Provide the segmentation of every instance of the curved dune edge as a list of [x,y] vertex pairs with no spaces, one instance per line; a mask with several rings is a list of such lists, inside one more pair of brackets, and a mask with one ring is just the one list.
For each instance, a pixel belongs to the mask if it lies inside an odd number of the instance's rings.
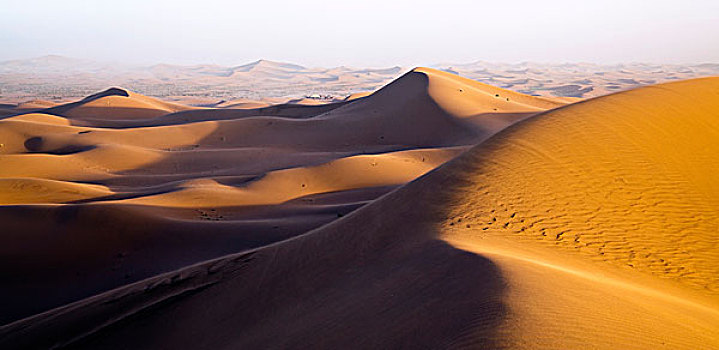
[[56,203],[61,203],[100,197],[111,195],[113,192],[106,187],[98,185],[82,184],[51,180],[28,178],[0,178],[0,205],[27,204]]
[[342,158],[316,166],[294,168],[268,172],[259,179],[237,187],[224,185],[212,180],[194,180],[178,185],[179,190],[171,192],[119,201],[116,203],[172,207],[217,207],[251,205],[269,205],[282,203],[309,195],[373,187],[399,185],[410,181],[433,169],[461,153],[466,148],[456,147],[393,152],[374,155],[361,155]]
[[[210,347],[299,346],[332,347],[350,343],[357,347],[388,346],[473,346],[521,348],[617,348],[640,349],[660,347],[693,349],[719,347],[716,264],[716,218],[717,182],[706,170],[715,168],[717,146],[719,78],[666,84],[603,97],[547,113],[511,127],[453,161],[339,220],[302,236],[259,249],[210,261],[140,282],[39,315],[0,328],[0,343],[31,345],[71,344],[91,348],[174,346]],[[652,268],[653,257],[637,254],[637,249],[654,249],[659,256],[663,248],[688,250],[688,254],[669,254],[668,264],[693,271],[690,279],[666,270],[661,274]],[[585,242],[611,243],[619,235],[626,243],[602,253],[573,244]],[[594,217],[582,207],[595,205],[595,197],[622,210],[604,214],[602,207]],[[609,237],[569,232],[546,233],[582,224],[585,232],[604,228]],[[637,230],[644,223],[653,223],[658,213],[680,227],[657,226]],[[583,179],[613,178],[619,172],[623,180],[597,185]],[[608,198],[577,190],[587,185],[610,194]],[[574,201],[558,198],[550,194],[583,194]],[[666,200],[669,205],[642,206],[643,201]],[[685,232],[691,239],[674,240],[672,231]],[[701,222],[686,218],[686,212],[702,217]],[[604,167],[587,166],[581,162],[600,162]],[[568,221],[555,223],[557,213]],[[601,258],[611,252],[617,259]]]
[[713,173],[719,166],[715,153],[719,148],[719,108],[719,78],[707,78],[666,84],[624,92],[572,105],[549,112],[506,130],[481,146],[482,152],[476,151],[464,158],[464,169],[455,174],[465,182],[448,202],[446,227],[467,226],[484,231],[489,235],[512,235],[547,246],[557,246],[593,259],[679,281],[687,287],[712,295],[719,293],[719,240],[716,229],[719,225],[719,214],[715,209],[719,201],[719,183]]
[[525,95],[517,92],[485,84],[449,73],[427,68],[418,68],[412,71],[431,76],[428,86],[428,92],[439,105],[443,109],[449,113],[461,118],[477,114],[479,106],[486,109],[486,112],[516,112],[539,111],[556,108],[566,104],[549,98]]
[[[71,111],[93,104],[106,104],[107,111],[118,110],[118,105],[104,103],[109,99],[120,99],[126,103],[144,103],[169,110],[182,111],[180,107],[118,88],[112,88],[79,101],[42,111],[14,116],[0,121],[0,136],[4,141],[0,150],[0,176],[8,178],[36,177],[50,180],[89,182],[105,185],[128,174],[137,174],[151,180],[151,176],[163,175],[175,182],[183,180],[183,175],[194,180],[198,177],[234,175],[253,176],[288,167],[303,168],[302,164],[286,160],[262,165],[266,160],[249,157],[250,149],[285,150],[287,160],[295,152],[295,157],[317,158],[310,165],[339,162],[331,168],[345,168],[351,170],[354,183],[324,189],[330,192],[336,188],[350,189],[354,186],[367,187],[403,183],[429,170],[426,164],[417,166],[423,170],[405,173],[406,167],[382,166],[365,169],[351,169],[346,164],[358,162],[342,160],[342,152],[333,157],[328,152],[341,150],[348,155],[360,153],[386,153],[390,163],[398,163],[387,153],[416,148],[442,153],[444,148],[471,145],[514,122],[544,109],[559,106],[544,100],[493,87],[432,69],[418,68],[377,92],[348,104],[318,112],[317,120],[291,120],[257,116],[226,120],[190,122],[186,124],[118,129],[76,126]],[[245,190],[218,185],[225,204],[276,203],[319,191],[308,188],[292,189],[284,186],[259,193],[254,200],[234,199]],[[198,201],[209,205],[208,200],[200,200],[219,193],[187,193],[193,191],[208,192],[208,186],[195,190],[188,187],[178,192],[153,198],[139,198],[131,201],[173,206],[191,206]],[[241,174],[215,170],[236,167],[237,160],[249,170],[237,169]],[[384,177],[392,180],[368,180],[376,177],[377,170],[381,170]],[[211,113],[222,110],[203,109],[194,112]],[[205,160],[191,155],[203,151]],[[297,170],[292,172],[299,176],[304,172]],[[343,180],[336,173],[334,181]],[[183,199],[173,205],[173,198]],[[505,96],[511,96],[512,101],[505,101]],[[252,166],[250,162],[259,162],[259,166]],[[296,194],[288,196],[286,189]]]
[[42,113],[28,113],[14,116],[3,119],[5,121],[23,121],[35,123],[39,123],[56,125],[65,126],[71,126],[70,121],[66,118],[54,115]]
[[139,94],[134,93],[121,88],[111,88],[102,92],[88,97],[81,101],[64,105],[56,106],[50,109],[67,117],[81,119],[145,119],[158,117],[175,112],[197,108],[166,102],[153,98]]
[[[0,241],[0,272],[4,284],[0,296],[8,305],[0,315],[0,323],[4,324],[177,268],[231,253],[259,247],[307,232],[350,213],[445,162],[505,127],[545,109],[541,100],[527,96],[527,103],[518,103],[521,95],[427,69],[416,69],[374,93],[351,100],[315,105],[288,103],[257,108],[181,108],[114,87],[79,101],[0,119],[0,177],[6,184],[25,183],[19,193],[8,192],[0,209],[0,219],[6,222]],[[150,107],[160,114],[147,117],[128,107]],[[107,118],[99,114],[74,115],[79,109],[102,108]],[[494,95],[513,94],[510,102]],[[464,106],[460,111],[446,108],[454,104]]]

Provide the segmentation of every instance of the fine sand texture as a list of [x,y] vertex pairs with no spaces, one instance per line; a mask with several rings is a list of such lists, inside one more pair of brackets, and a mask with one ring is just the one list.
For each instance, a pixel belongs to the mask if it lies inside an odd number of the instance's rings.
[[198,262],[271,244],[306,232],[341,217],[450,160],[506,126],[535,114],[564,104],[513,92],[430,69],[416,69],[372,94],[321,104],[293,103],[253,106],[188,107],[140,95],[120,88],[112,88],[75,102],[57,105],[32,102],[38,109],[16,109],[0,121],[0,221],[3,227],[0,237],[0,299],[4,302],[1,325],[124,285]]
[[[719,349],[719,156],[719,78],[704,78],[640,88],[552,109],[511,125],[450,161],[337,220],[293,238],[211,260],[130,284],[0,327],[1,348],[67,347],[84,349],[169,348],[499,348],[522,349]],[[467,142],[487,138],[486,119],[552,107],[547,101],[507,94],[443,73],[419,68],[372,95],[303,122],[327,123],[340,117],[352,124],[365,117],[372,122],[346,138],[352,144],[399,145],[435,149],[421,157],[437,157],[437,166],[450,157],[448,152]],[[404,173],[415,166],[401,162],[420,155],[396,149],[375,158],[360,155],[327,162],[321,165],[271,173],[264,178],[288,195],[276,198],[266,194],[269,184],[234,186],[207,180],[192,182],[178,180],[175,190],[121,199],[115,207],[101,201],[75,210],[68,220],[90,219],[102,211],[124,210],[122,217],[169,220],[195,200],[203,207],[214,196],[230,205],[247,205],[242,200],[289,203],[293,180],[324,179],[335,169],[342,174],[338,191],[361,186],[344,178],[362,172],[362,162],[372,160]],[[82,197],[115,189],[109,184],[83,190]],[[386,185],[381,171],[367,178],[370,186]],[[53,206],[45,204],[35,219],[52,217]],[[39,266],[48,255],[22,252]],[[123,145],[140,156],[150,145]],[[30,210],[11,205],[13,215],[30,215]],[[46,178],[59,181],[54,169],[46,169]],[[45,128],[73,128],[53,121]],[[107,130],[107,139],[126,140]],[[418,85],[423,93],[407,98]],[[156,138],[141,137],[142,142],[158,142]],[[168,238],[155,234],[158,245]],[[84,228],[96,235],[98,226]],[[386,141],[376,142],[380,130]],[[97,241],[87,251],[99,250]]]

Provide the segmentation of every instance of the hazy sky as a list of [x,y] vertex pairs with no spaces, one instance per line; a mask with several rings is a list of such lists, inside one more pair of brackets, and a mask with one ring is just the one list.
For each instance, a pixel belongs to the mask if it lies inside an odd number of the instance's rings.
[[156,1],[149,0],[93,1],[67,0],[0,0],[0,60],[55,54],[84,58],[142,63],[201,63],[240,64],[261,58],[320,66],[352,65],[363,66],[410,65],[483,60],[505,62],[535,61],[546,62],[570,62],[579,61],[609,63],[637,61],[674,63],[719,62],[719,0],[654,0],[589,1],[515,0],[471,1],[448,0],[424,1],[371,0],[293,1],[254,0],[250,1],[190,0]]

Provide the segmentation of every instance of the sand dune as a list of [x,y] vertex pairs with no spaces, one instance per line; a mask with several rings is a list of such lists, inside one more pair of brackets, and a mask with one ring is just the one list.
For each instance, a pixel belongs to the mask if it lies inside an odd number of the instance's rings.
[[336,192],[361,188],[391,186],[405,183],[433,169],[459,154],[465,148],[445,148],[394,152],[377,155],[364,155],[341,158],[318,166],[293,168],[268,172],[263,177],[240,186],[225,185],[213,180],[190,180],[177,185],[180,189],[176,191],[124,200],[120,203],[151,205],[167,207],[206,207],[280,204],[295,199],[314,194]]
[[[3,328],[8,342],[73,341],[77,347],[230,346],[234,347],[337,346],[482,346],[524,348],[575,348],[589,344],[597,348],[704,348],[717,347],[716,258],[716,184],[710,170],[716,168],[717,135],[716,95],[719,79],[705,79],[635,90],[557,109],[514,126],[439,169],[336,222],[290,241],[213,261],[129,286]],[[104,321],[106,326],[87,323],[91,319]]]
[[0,178],[0,205],[43,203],[61,203],[106,196],[112,193],[105,186],[71,183],[51,180],[31,178]]
[[[417,69],[369,96],[307,118],[293,119],[257,116],[185,125],[211,125],[216,128],[199,141],[196,150],[221,144],[212,134],[224,129],[243,136],[229,141],[235,147],[247,147],[247,143],[323,156],[288,169],[268,167],[250,182],[206,175],[162,184],[175,190],[121,200],[66,207],[76,211],[69,219],[84,222],[116,216],[138,220],[140,227],[152,222],[158,232],[183,219],[195,200],[205,219],[216,220],[238,205],[265,215],[299,204],[325,206],[362,200],[375,200],[312,231],[146,279],[0,327],[0,346],[22,348],[64,346],[76,348],[459,348],[711,349],[719,347],[719,211],[719,183],[713,172],[719,168],[719,78],[696,79],[637,89],[559,107],[555,101],[517,94],[429,69]],[[125,227],[125,236],[142,235],[141,249],[156,261],[179,255],[182,249],[154,249],[168,234],[157,234],[155,241]],[[47,286],[54,285],[41,269],[17,266]],[[85,267],[91,256],[76,246],[69,261]],[[281,140],[268,141],[240,133],[247,128]],[[6,206],[5,213],[31,215],[29,210]],[[103,130],[110,135],[115,132],[147,132],[143,128]],[[134,253],[127,256],[134,266],[146,266]],[[64,207],[48,206],[33,209],[46,214]],[[473,143],[482,141],[452,161],[444,162]],[[37,265],[45,263],[36,255],[22,255]],[[387,194],[394,187],[428,171],[425,175]],[[183,233],[187,242],[211,241]],[[120,176],[138,176],[143,165]],[[228,207],[208,208],[215,198]],[[318,127],[341,136],[312,133]],[[46,128],[69,128],[73,126],[46,123]],[[5,128],[26,123],[11,119]],[[64,260],[69,253],[49,250]],[[101,245],[106,253],[119,246]],[[24,250],[13,247],[1,256]],[[33,156],[19,152],[5,157]]]
[[[7,222],[1,257],[12,269],[1,273],[6,287],[0,292],[3,299],[13,302],[0,319],[5,323],[137,280],[218,256],[262,246],[306,232],[345,215],[401,185],[433,169],[511,123],[560,104],[503,90],[429,69],[416,69],[373,94],[344,101],[310,105],[291,102],[254,108],[237,108],[233,105],[199,108],[189,108],[147,97],[119,88],[111,88],[78,101],[9,116],[0,121],[0,189],[0,218]],[[19,238],[54,243],[39,247]],[[21,213],[23,221],[11,219]],[[47,289],[58,291],[47,296]]]
[[122,120],[129,119],[145,119],[162,116],[177,111],[192,109],[192,108],[176,104],[165,102],[152,98],[138,94],[119,88],[110,88],[100,93],[89,96],[80,101],[49,108],[45,113],[58,114],[71,118],[80,120],[85,119],[99,119],[103,120],[112,119],[118,119]]

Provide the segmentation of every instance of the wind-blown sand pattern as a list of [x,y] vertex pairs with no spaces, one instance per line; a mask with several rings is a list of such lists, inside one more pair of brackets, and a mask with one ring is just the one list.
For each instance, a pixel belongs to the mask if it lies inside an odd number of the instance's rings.
[[[719,177],[719,78],[695,79],[635,89],[567,105],[490,86],[431,69],[416,69],[369,96],[350,101],[313,106],[283,105],[251,110],[192,108],[163,105],[157,115],[144,110],[160,103],[116,88],[69,107],[61,106],[0,120],[0,135],[5,141],[0,159],[4,202],[0,215],[12,228],[2,238],[3,298],[14,305],[6,322],[29,316],[0,327],[0,346],[4,348],[391,348],[480,348],[719,349]],[[125,110],[140,105],[118,97],[142,100],[143,117],[111,117],[114,103]],[[108,109],[106,114],[78,113],[87,105]],[[54,297],[47,290],[62,290],[63,298]],[[113,98],[107,107],[98,99]],[[123,282],[126,271],[136,273]]]

